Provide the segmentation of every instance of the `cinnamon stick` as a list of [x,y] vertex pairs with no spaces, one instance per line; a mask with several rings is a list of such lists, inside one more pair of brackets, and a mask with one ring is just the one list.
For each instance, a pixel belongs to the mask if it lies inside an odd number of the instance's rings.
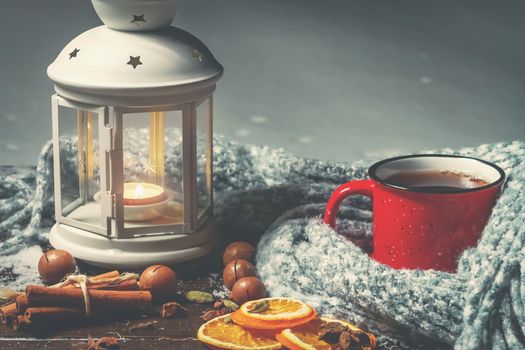
[[61,322],[65,320],[72,319],[77,319],[86,317],[85,312],[82,308],[60,307],[36,307],[32,308],[28,308],[25,312],[23,316],[25,322],[29,324],[34,323],[42,323],[51,324],[57,322]]
[[[25,295],[19,295],[14,302],[5,305],[0,308],[0,321],[4,324],[9,324],[10,319],[18,314],[23,314],[28,306],[27,296]],[[138,284],[136,278],[118,283],[102,286],[88,286],[88,288],[95,288],[111,290],[138,290]],[[94,281],[95,281],[107,278],[116,278],[120,276],[120,272],[116,270],[90,277]],[[61,288],[75,288],[74,285],[69,284]]]
[[[144,309],[150,307],[152,303],[151,293],[147,291],[118,291],[90,289],[88,292],[90,299],[92,308],[96,311],[101,309],[112,310],[117,309],[130,310]],[[26,291],[28,302],[28,307],[45,306],[73,306],[84,307],[85,303],[84,296],[81,290],[76,288],[56,288],[28,285]]]
[[13,301],[12,303],[7,304],[0,307],[0,321],[4,324],[9,324],[13,317],[16,316],[17,312],[16,305]]
[[94,286],[89,286],[88,284],[88,289],[108,290],[129,291],[135,291],[139,289],[138,287],[138,283],[137,279],[131,279],[116,283],[106,285]]
[[[120,280],[119,281],[120,273],[116,270],[107,273],[91,277],[89,277],[88,289],[118,290],[138,290],[138,280],[135,278]],[[63,285],[59,284],[50,287],[74,288],[78,288],[78,284],[71,283]],[[112,278],[115,281],[111,282]],[[69,283],[67,281],[62,283]]]
[[[95,281],[108,278],[116,278],[120,276],[120,272],[117,270],[113,270],[115,271],[111,271],[101,274],[90,277],[91,281]],[[74,285],[70,284],[66,285],[62,288],[75,288]]]
[[[28,322],[23,315],[30,306],[27,294],[23,294],[18,296],[14,302],[4,305],[0,307],[0,323],[11,325],[16,330]],[[123,291],[134,291],[138,290],[138,283],[137,279],[133,278],[119,282],[115,282],[106,284],[100,284],[88,285],[88,289],[93,289]],[[93,283],[107,279],[115,279],[120,276],[120,272],[116,270],[90,277],[90,281]],[[148,304],[147,296],[142,295],[143,301],[129,307],[132,311],[143,307]],[[62,286],[58,285],[49,288],[61,287],[59,289],[77,290],[77,291],[81,290],[73,284],[67,284]],[[124,307],[119,301],[114,307]],[[37,306],[41,304],[41,301],[36,301]],[[85,311],[79,309],[76,311],[85,313]],[[131,303],[135,304],[135,299],[132,299]],[[127,295],[123,295],[125,301],[126,299]],[[100,303],[104,305],[105,301]]]
[[15,302],[16,308],[16,313],[20,315],[24,313],[28,306],[28,301],[26,293],[17,297]]

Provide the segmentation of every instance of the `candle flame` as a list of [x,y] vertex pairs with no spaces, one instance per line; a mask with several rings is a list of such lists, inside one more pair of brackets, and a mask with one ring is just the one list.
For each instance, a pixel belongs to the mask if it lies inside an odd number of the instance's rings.
[[134,194],[135,198],[139,198],[144,196],[144,189],[142,185],[140,183],[135,189]]

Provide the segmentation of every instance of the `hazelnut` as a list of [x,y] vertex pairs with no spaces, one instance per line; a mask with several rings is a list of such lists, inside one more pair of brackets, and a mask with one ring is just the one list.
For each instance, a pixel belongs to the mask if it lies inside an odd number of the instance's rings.
[[236,281],[243,277],[254,276],[256,275],[256,270],[254,265],[246,260],[240,259],[236,259],[227,264],[223,272],[223,278],[224,284],[230,291]]
[[244,277],[235,282],[231,291],[231,298],[239,305],[251,300],[261,299],[267,296],[266,288],[264,284],[259,278],[255,277]]
[[69,252],[62,250],[49,250],[40,257],[38,264],[38,271],[41,278],[45,284],[54,284],[60,282],[66,275],[74,273],[76,269],[76,263],[74,258]]
[[229,244],[225,250],[223,256],[223,261],[225,266],[230,262],[235,259],[241,259],[253,262],[253,260],[255,253],[255,248],[251,244],[244,242],[234,242]]
[[154,265],[145,269],[140,276],[139,281],[139,286],[141,290],[150,291],[154,300],[157,301],[163,301],[168,299],[176,293],[177,285],[176,283],[177,279],[175,271],[168,267],[163,265]]

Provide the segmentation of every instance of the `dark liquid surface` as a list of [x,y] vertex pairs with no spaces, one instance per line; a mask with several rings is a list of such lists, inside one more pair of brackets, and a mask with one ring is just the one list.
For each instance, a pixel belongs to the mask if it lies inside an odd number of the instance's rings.
[[421,191],[438,192],[448,192],[457,190],[470,189],[488,185],[488,182],[482,179],[470,175],[445,171],[408,171],[406,172],[400,172],[385,178],[385,182],[393,185]]

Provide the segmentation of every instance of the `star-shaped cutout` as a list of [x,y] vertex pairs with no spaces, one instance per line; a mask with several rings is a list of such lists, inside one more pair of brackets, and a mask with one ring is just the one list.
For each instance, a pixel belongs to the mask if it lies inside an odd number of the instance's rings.
[[140,26],[146,22],[145,18],[144,20],[144,15],[133,15],[133,20],[129,21],[132,23],[134,23],[138,26]]
[[195,49],[192,50],[192,55],[194,59],[197,59],[202,62],[202,55],[199,50]]
[[77,48],[76,48],[70,53],[69,54],[69,59],[74,58],[76,58],[78,53],[80,50]]
[[140,61],[140,56],[130,56],[130,60],[126,63],[129,65],[133,66],[133,67],[135,70],[138,65],[140,65],[144,64]]

